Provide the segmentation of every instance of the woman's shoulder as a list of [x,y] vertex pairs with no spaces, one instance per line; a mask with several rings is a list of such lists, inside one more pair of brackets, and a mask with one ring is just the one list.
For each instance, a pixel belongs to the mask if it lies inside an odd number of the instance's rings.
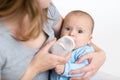
[[59,12],[55,6],[51,3],[49,7],[48,8],[48,19],[49,17],[48,23],[51,27],[55,26],[59,21],[61,16]]
[[[48,8],[48,13],[53,13],[56,11],[56,7],[51,3]],[[52,14],[52,15],[53,15],[54,14]]]
[[8,32],[8,30],[6,26],[0,17],[0,34],[4,34],[4,33]]
[[60,16],[60,14],[56,7],[55,8],[54,4],[51,3],[49,7],[48,8],[48,17],[51,18],[59,18]]
[[8,46],[12,44],[12,41],[13,37],[12,37],[10,32],[9,31],[6,26],[1,23],[0,24],[0,50],[2,50],[4,48],[10,48]]
[[10,40],[7,36],[6,38],[6,34],[4,34],[0,33],[0,50],[3,50],[5,48],[10,48],[7,46],[11,44],[11,42]]

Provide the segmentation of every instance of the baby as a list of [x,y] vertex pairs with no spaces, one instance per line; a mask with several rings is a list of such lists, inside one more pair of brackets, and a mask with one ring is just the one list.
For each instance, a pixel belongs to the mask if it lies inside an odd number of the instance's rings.
[[89,52],[94,52],[93,46],[92,48],[89,43],[91,42],[93,29],[94,27],[94,21],[92,17],[87,13],[83,11],[77,10],[74,11],[72,11],[65,16],[63,26],[62,25],[61,37],[65,36],[69,36],[72,37],[75,42],[75,47],[73,51],[72,52],[71,58],[69,60],[65,65],[60,65],[56,66],[56,68],[55,69],[51,71],[50,76],[50,80],[69,80],[70,77],[81,76],[85,74],[85,71],[84,73],[76,74],[72,74],[72,75],[68,73],[72,70],[79,69],[89,64],[88,60],[84,60],[84,61],[78,64],[75,63],[80,57],[88,53]]

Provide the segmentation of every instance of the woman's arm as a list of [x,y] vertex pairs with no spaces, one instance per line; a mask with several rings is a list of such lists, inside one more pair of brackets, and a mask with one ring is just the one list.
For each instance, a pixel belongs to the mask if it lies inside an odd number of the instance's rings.
[[37,74],[48,70],[53,68],[57,65],[65,64],[69,58],[70,57],[69,53],[68,56],[66,58],[58,56],[51,54],[48,52],[50,47],[51,47],[51,45],[55,43],[56,40],[54,39],[50,42],[37,53],[32,60],[28,66],[27,70],[25,72],[21,78],[20,80],[32,80]]
[[72,78],[69,80],[75,80],[80,79],[85,80],[90,78],[94,75],[96,74],[96,73],[103,64],[105,62],[106,56],[104,51],[93,43],[90,44],[94,47],[95,51],[96,52],[90,53],[89,53],[85,55],[80,58],[79,59],[76,63],[79,63],[85,60],[86,59],[88,59],[90,64],[88,66],[84,67],[81,69],[74,70],[69,73],[72,74],[77,74],[82,72],[86,72],[86,74],[84,76],[80,77],[81,76]]

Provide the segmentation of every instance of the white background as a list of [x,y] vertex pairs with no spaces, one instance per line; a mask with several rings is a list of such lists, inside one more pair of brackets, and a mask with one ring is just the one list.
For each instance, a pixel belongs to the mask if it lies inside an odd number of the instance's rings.
[[95,26],[93,36],[93,41],[106,52],[106,56],[107,58],[105,63],[101,68],[100,70],[113,75],[120,77],[120,34],[119,36],[120,32],[120,0],[53,0],[54,5],[57,7],[61,15],[64,17],[69,11],[74,10],[76,9],[85,11],[89,13],[93,17],[95,22]]

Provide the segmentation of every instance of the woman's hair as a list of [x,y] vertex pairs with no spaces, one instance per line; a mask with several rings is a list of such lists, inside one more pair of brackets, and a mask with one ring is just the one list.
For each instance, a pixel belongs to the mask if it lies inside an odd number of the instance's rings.
[[[17,32],[16,30],[16,36],[18,37],[14,37],[18,40],[26,41],[32,38],[35,38],[39,36],[39,35],[42,31],[44,24],[47,20],[48,19],[47,14],[47,8],[45,9],[41,9],[39,4],[38,4],[37,0],[0,0],[0,17],[4,17],[9,16],[10,18],[8,19],[12,19],[14,20],[19,19],[19,22],[20,26],[18,30]],[[24,20],[27,15],[29,19],[29,26],[25,26],[24,24]]]

